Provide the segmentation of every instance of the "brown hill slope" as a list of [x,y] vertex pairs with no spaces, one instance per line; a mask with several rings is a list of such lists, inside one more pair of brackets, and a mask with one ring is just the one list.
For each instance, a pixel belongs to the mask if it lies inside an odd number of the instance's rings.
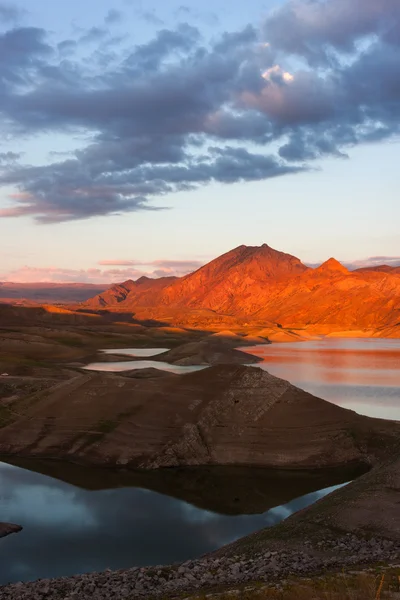
[[333,257],[315,269],[306,267],[296,257],[274,250],[265,244],[260,247],[241,246],[212,261],[195,272],[179,279],[166,278],[141,284],[129,282],[129,289],[125,290],[122,298],[116,298],[115,286],[106,293],[82,305],[82,309],[99,307],[135,313],[140,318],[162,318],[173,323],[186,324],[198,327],[202,324],[224,326],[237,322],[243,324],[279,324],[289,328],[319,327],[323,331],[364,329],[390,336],[400,335],[400,278],[396,272],[371,270],[349,271]]
[[173,283],[178,278],[174,277],[165,277],[154,279],[143,276],[136,281],[128,280],[120,284],[116,284],[84,303],[85,307],[93,310],[102,309],[118,309],[129,310],[132,304],[150,306],[152,298],[157,298],[157,294],[167,286]]
[[6,455],[30,456],[65,459],[90,464],[117,465],[148,469],[177,466],[224,465],[244,465],[303,469],[373,463],[388,455],[400,439],[400,424],[362,416],[319,399],[258,368],[228,365],[220,365],[182,376],[140,379],[101,374],[79,375],[48,390],[3,406],[0,433],[0,454]]

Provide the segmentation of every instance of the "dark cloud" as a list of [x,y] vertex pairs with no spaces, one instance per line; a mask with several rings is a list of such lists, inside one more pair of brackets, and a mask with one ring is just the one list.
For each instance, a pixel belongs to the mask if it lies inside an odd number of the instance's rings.
[[158,26],[162,26],[165,22],[157,16],[154,11],[138,11],[137,13],[139,17],[148,23],[152,25]]
[[15,28],[0,34],[0,86],[7,85],[17,86],[21,84],[26,84],[34,81],[35,70],[41,67],[43,60],[52,56],[54,50],[46,42],[46,33],[43,29],[31,27],[26,27],[22,28]]
[[81,38],[80,41],[86,43],[94,43],[100,41],[102,41],[108,34],[108,30],[104,28],[98,27],[93,27],[87,31]]
[[18,153],[10,151],[6,151],[8,152],[0,152],[0,165],[8,164],[9,163],[13,163],[20,159],[22,155],[22,153]]
[[[161,196],[170,192],[188,190],[213,181],[224,183],[264,179],[300,171],[302,167],[284,165],[274,157],[251,153],[242,148],[210,149],[210,158],[206,160],[187,160],[185,166],[177,163],[178,156],[171,156],[171,164],[164,165],[163,148],[154,148],[153,160],[156,161],[156,150],[160,151],[159,160],[161,164],[141,165],[140,161],[147,162],[141,155],[125,154],[120,161],[115,161],[115,155],[103,153],[103,144],[77,153],[77,158],[44,167],[18,168],[4,173],[0,178],[2,184],[16,184],[24,191],[14,196],[15,206],[0,210],[0,216],[9,217],[32,215],[44,223],[87,218],[98,215],[115,214],[146,209],[155,210],[148,202],[148,196]],[[117,155],[123,154],[123,148],[118,148]]]
[[174,52],[188,52],[198,42],[200,35],[197,29],[186,24],[182,24],[174,31],[164,29],[158,32],[152,41],[137,47],[133,53],[128,58],[127,63],[134,69],[146,70],[157,69],[163,60]]
[[194,20],[196,22],[202,22],[209,26],[214,26],[219,25],[220,21],[218,17],[215,13],[207,11],[197,10],[192,7],[185,5],[180,5],[174,12],[174,17],[177,19],[181,19],[181,18]]
[[123,16],[121,12],[115,9],[110,9],[107,14],[105,18],[105,23],[108,25],[113,25],[113,24],[121,22],[123,18]]
[[4,133],[38,135],[44,132],[84,133],[89,141],[84,149],[75,152],[70,158],[39,167],[17,165],[1,169],[0,184],[17,188],[11,205],[0,212],[0,216],[31,215],[43,223],[147,209],[155,205],[151,202],[173,192],[197,188],[212,182],[231,183],[264,179],[308,170],[313,160],[327,155],[345,158],[347,149],[358,144],[385,140],[400,132],[400,2],[392,0],[353,0],[298,0],[284,4],[267,19],[262,31],[250,25],[237,32],[224,33],[211,42],[203,38],[199,30],[187,24],[159,31],[147,43],[133,46],[128,38],[117,52],[109,48],[112,42],[106,29],[93,28],[80,37],[96,46],[90,61],[68,60],[61,55],[74,50],[69,40],[60,43],[56,53],[48,43],[45,32],[34,28],[13,29],[0,36],[0,108]]
[[24,12],[18,7],[14,5],[6,3],[0,2],[0,25],[3,21],[3,23],[16,22],[20,19]]
[[358,41],[369,36],[377,36],[384,40],[391,40],[398,44],[400,40],[399,35],[400,3],[396,0],[319,0],[289,0],[276,10],[265,23],[265,36],[270,43],[284,52],[293,54],[314,64],[321,63],[330,63],[335,60],[336,52],[350,54],[356,51]]
[[75,51],[78,45],[76,41],[74,40],[65,40],[57,44],[57,48],[60,53],[64,55],[69,54]]

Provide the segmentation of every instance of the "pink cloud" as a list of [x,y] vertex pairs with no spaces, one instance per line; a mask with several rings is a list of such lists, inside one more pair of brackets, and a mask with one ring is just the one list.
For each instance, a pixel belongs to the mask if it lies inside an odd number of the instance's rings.
[[400,266],[400,256],[374,256],[367,258],[353,261],[347,265],[349,269],[350,268],[354,269],[366,267],[370,267],[384,265],[395,267]]
[[111,260],[113,259],[109,260],[105,260],[99,261],[98,265],[105,266],[135,266],[143,263],[137,263],[139,262],[133,260],[119,259]]
[[6,273],[0,274],[0,280],[5,282],[28,283],[44,282],[53,283],[106,283],[104,284],[119,282],[129,279],[136,279],[143,275],[148,274],[134,269],[107,269],[103,270],[94,268],[86,269],[66,269],[54,267],[33,267],[25,266]]
[[111,284],[131,279],[135,280],[143,276],[155,278],[167,276],[182,276],[198,268],[203,263],[193,260],[157,260],[146,263],[132,260],[124,260],[104,260],[99,262],[99,266],[107,268],[70,269],[53,266],[45,267],[37,267],[25,266],[0,274],[0,281],[20,283],[34,283],[38,282],[55,283],[98,283]]
[[128,259],[106,259],[108,260],[103,260],[98,263],[101,266],[147,267],[151,270],[155,268],[154,273],[161,272],[177,276],[181,276],[196,270],[204,264],[204,261],[194,260],[179,260],[161,259],[150,261],[139,261]]

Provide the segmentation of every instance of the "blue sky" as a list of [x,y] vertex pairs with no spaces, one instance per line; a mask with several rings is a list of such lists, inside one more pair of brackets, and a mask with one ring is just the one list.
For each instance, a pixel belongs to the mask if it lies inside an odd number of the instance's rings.
[[240,244],[257,245],[264,243],[300,257],[304,262],[317,263],[333,255],[345,263],[380,256],[392,264],[400,262],[400,218],[398,158],[399,154],[400,88],[395,74],[400,65],[400,10],[397,1],[360,3],[362,0],[301,0],[276,2],[249,0],[245,7],[222,0],[207,2],[71,0],[67,3],[21,0],[18,5],[0,2],[0,88],[0,111],[3,133],[0,149],[0,280],[116,281],[147,274],[181,274]]

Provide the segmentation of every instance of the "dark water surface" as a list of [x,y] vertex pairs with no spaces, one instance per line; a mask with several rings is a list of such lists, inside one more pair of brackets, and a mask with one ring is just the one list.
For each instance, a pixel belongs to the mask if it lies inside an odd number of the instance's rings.
[[387,419],[400,420],[400,339],[361,338],[353,339],[326,338],[319,341],[274,344],[242,348],[240,349],[264,358],[264,362],[256,365],[267,370],[272,374],[285,379],[315,395],[339,405],[365,415]]
[[[317,475],[269,473],[264,470],[217,469],[168,470],[165,476],[151,473],[135,475],[43,462],[37,464],[29,462],[30,470],[0,462],[0,514],[2,520],[22,524],[23,532],[0,540],[0,584],[47,577],[54,577],[99,570],[125,568],[142,565],[167,564],[200,556],[253,531],[276,524],[291,514],[314,502],[339,485],[355,476],[354,472],[340,474],[333,472]],[[57,478],[44,475],[45,471],[57,474]]]

